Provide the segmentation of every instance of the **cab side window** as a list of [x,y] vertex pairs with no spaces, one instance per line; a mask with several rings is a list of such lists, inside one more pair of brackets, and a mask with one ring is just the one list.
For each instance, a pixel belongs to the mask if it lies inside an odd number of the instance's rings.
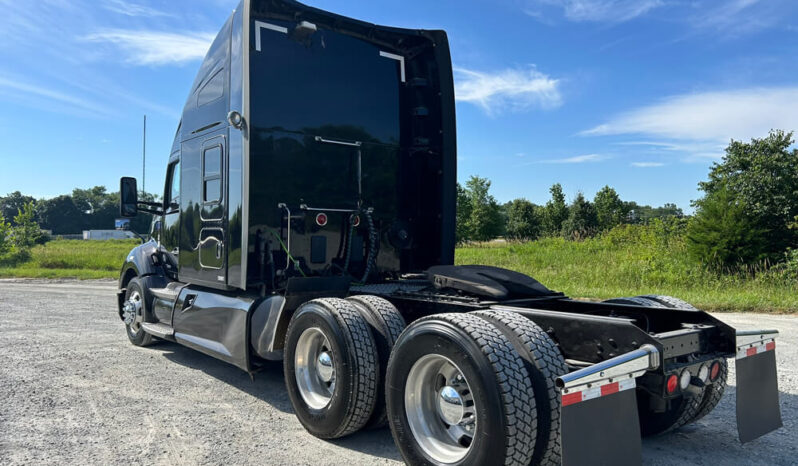
[[169,174],[170,178],[169,192],[168,196],[169,204],[167,207],[167,212],[175,211],[179,209],[180,201],[180,163],[179,161],[171,165]]

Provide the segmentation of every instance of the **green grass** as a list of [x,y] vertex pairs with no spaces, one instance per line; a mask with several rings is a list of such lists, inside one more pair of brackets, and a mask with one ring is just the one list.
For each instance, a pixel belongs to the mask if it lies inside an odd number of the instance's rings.
[[0,278],[16,277],[45,278],[72,278],[85,279],[118,278],[120,269],[126,256],[134,246],[141,243],[137,240],[118,240],[96,241],[68,240],[56,240],[34,247],[30,252],[30,256],[23,259],[8,257],[0,261]]
[[653,227],[619,227],[600,237],[577,242],[553,238],[524,243],[506,243],[496,242],[460,247],[456,252],[456,264],[482,264],[508,268],[534,277],[548,287],[575,298],[596,300],[645,294],[661,294],[679,297],[703,309],[713,311],[744,311],[794,313],[798,311],[798,287],[794,278],[771,271],[757,273],[741,272],[723,274],[712,271],[692,261],[687,253],[683,235],[667,231],[667,226],[657,225]]
[[[577,242],[553,238],[524,243],[507,243],[497,242],[470,245],[456,249],[456,263],[493,265],[518,271],[533,276],[547,286],[575,298],[598,299],[656,293],[680,297],[703,309],[715,311],[744,311],[798,313],[798,284],[793,276],[772,271],[753,273],[734,273],[722,274],[708,270],[689,258],[682,234],[669,230],[668,225],[654,225],[649,227],[620,227],[600,237]],[[29,258],[15,263],[0,259],[0,278],[16,277],[97,279],[102,278],[118,278],[119,270],[128,252],[138,244],[137,240],[84,241],[76,240],[56,240],[32,249]]]

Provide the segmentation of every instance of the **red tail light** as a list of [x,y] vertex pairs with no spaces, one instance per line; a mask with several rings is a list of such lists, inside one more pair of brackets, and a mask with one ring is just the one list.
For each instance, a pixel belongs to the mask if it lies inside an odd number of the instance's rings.
[[710,371],[710,381],[714,382],[715,381],[717,380],[720,374],[720,363],[716,360],[712,365]]
[[679,378],[674,374],[673,374],[668,377],[667,382],[666,388],[668,394],[672,394],[675,393],[677,388],[679,384]]
[[328,222],[328,218],[326,214],[324,213],[318,213],[316,217],[316,221],[317,225],[324,227]]

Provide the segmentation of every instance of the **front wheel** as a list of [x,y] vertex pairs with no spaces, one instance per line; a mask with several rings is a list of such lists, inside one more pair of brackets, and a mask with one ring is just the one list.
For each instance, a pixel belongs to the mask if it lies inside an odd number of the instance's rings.
[[131,343],[137,346],[147,346],[153,343],[154,337],[144,331],[141,325],[144,320],[144,316],[146,309],[146,302],[143,287],[138,277],[134,277],[129,282],[126,289],[125,299],[122,310],[122,314],[126,327],[126,332]]
[[413,465],[423,464],[444,465],[507,465],[528,466],[532,459],[536,440],[537,418],[534,392],[524,362],[504,334],[489,322],[472,314],[441,314],[419,320],[409,326],[396,343],[389,362],[386,379],[386,403],[393,437],[406,463]]

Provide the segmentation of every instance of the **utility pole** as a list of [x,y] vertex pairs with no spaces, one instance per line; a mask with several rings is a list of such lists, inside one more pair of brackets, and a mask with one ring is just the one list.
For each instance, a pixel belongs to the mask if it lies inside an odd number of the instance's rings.
[[141,190],[143,194],[146,192],[145,186],[146,174],[146,113],[143,120],[143,146],[142,169],[142,186]]

